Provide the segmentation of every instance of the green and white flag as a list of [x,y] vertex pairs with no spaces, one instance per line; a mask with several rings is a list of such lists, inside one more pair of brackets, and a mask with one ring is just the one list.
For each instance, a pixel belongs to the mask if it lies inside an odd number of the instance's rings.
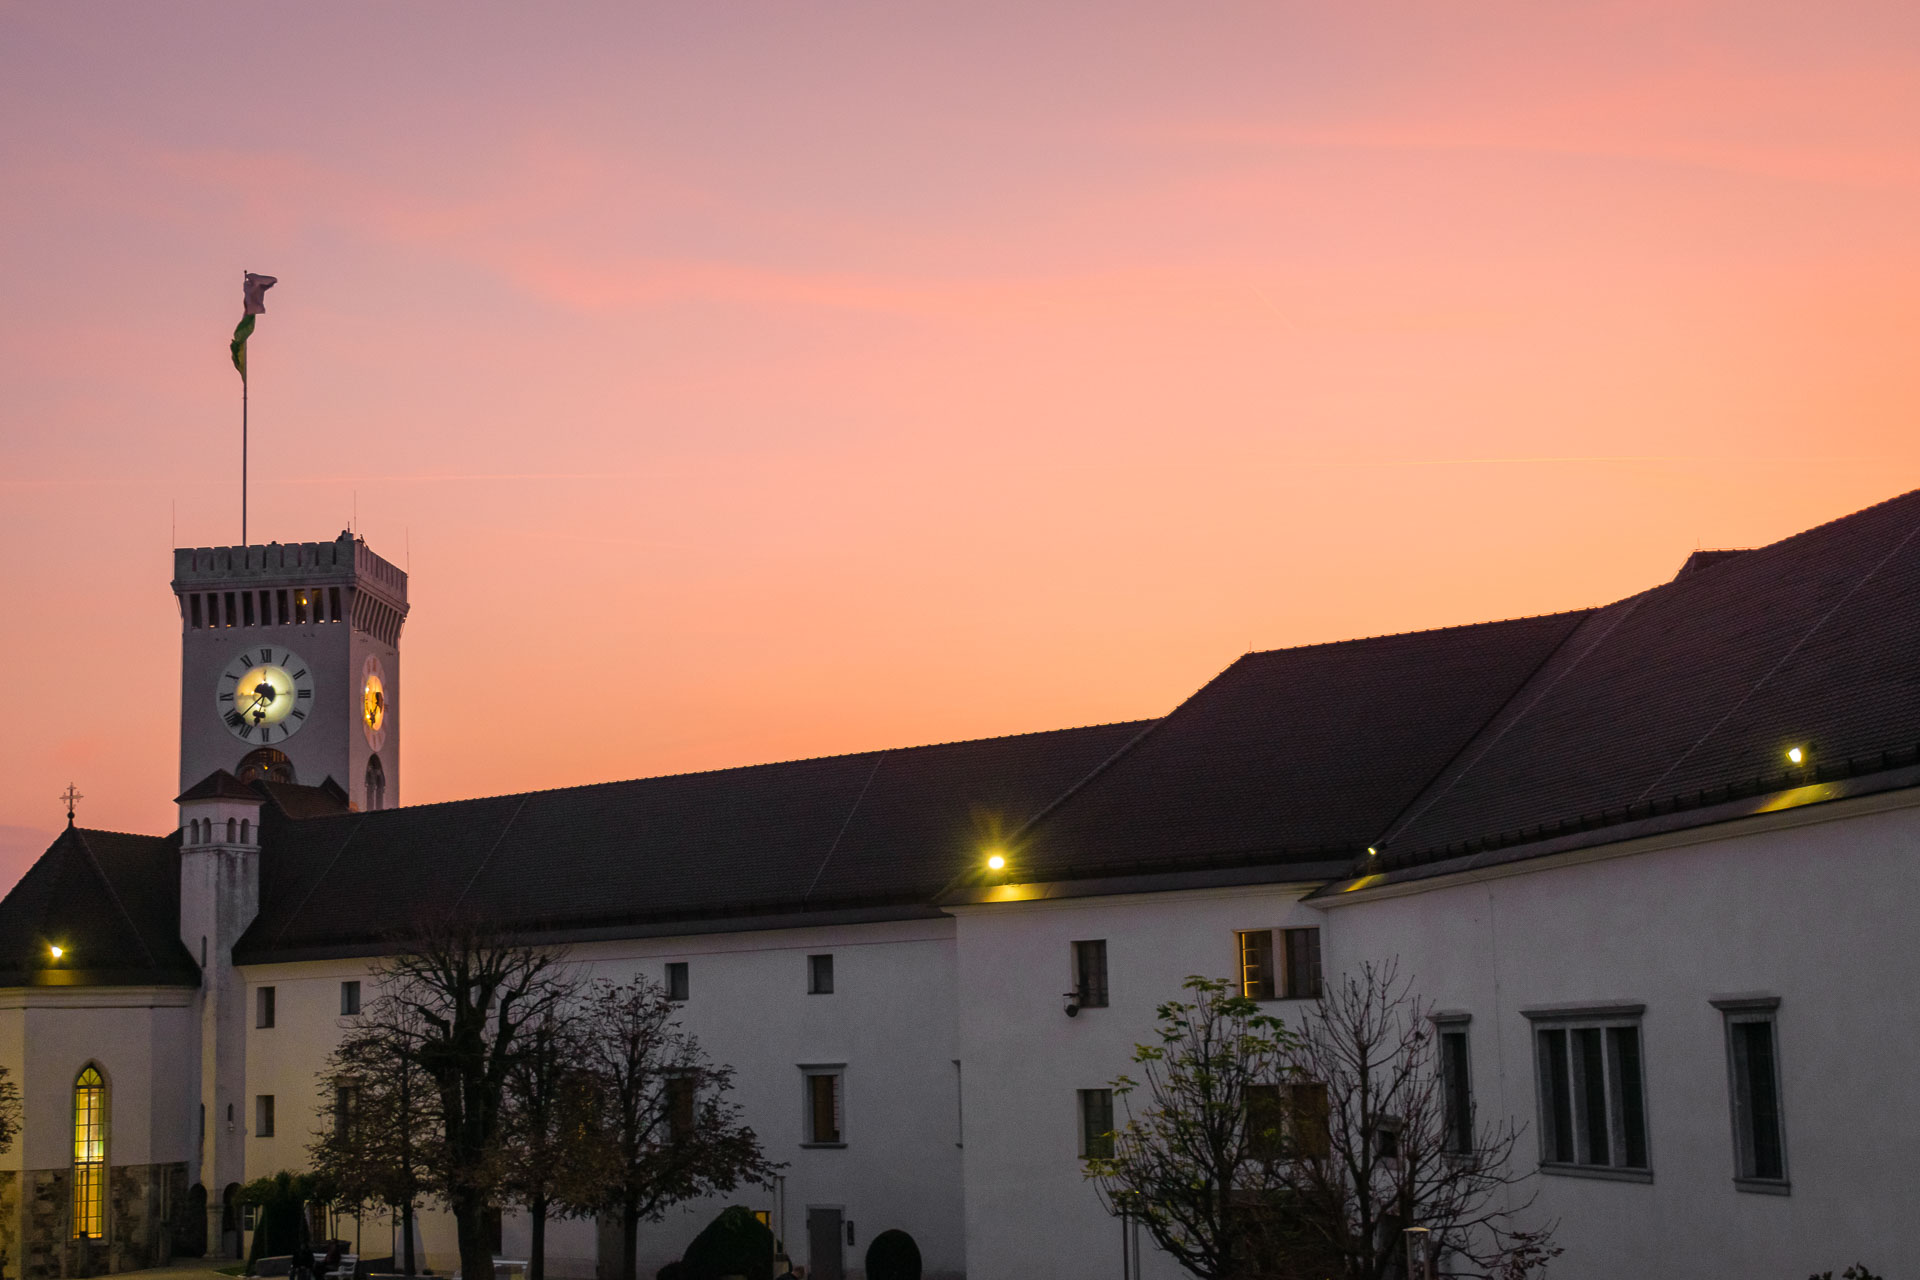
[[265,312],[264,297],[265,291],[277,283],[277,278],[249,272],[245,274],[243,287],[244,301],[243,318],[236,328],[230,346],[233,363],[245,383],[247,377],[246,362],[246,344],[255,327],[255,316]]

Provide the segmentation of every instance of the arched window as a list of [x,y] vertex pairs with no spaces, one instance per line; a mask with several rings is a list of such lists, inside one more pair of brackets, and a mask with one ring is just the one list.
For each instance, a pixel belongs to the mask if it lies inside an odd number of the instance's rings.
[[236,842],[237,834],[237,819],[229,817],[226,823],[226,842],[230,844]]
[[386,781],[384,767],[377,752],[369,757],[364,776],[366,809],[377,810],[384,808]]
[[273,748],[261,747],[250,752],[241,759],[233,771],[240,782],[249,783],[258,780],[280,783],[293,783],[297,780],[291,760],[285,753]]
[[240,822],[240,843],[247,844],[251,842],[251,835],[250,820],[243,818]]
[[73,1233],[76,1238],[98,1239],[104,1236],[107,1122],[105,1083],[97,1067],[90,1064],[79,1073],[74,1086],[74,1170]]

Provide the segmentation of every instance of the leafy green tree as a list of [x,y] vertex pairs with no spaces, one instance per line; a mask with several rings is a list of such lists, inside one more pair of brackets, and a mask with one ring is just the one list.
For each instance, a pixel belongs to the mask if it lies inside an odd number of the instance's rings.
[[1276,1102],[1294,1079],[1287,1063],[1296,1041],[1283,1024],[1224,980],[1194,975],[1182,984],[1189,997],[1158,1006],[1157,1042],[1135,1046],[1134,1059],[1145,1081],[1122,1075],[1113,1082],[1114,1093],[1125,1101],[1128,1119],[1110,1136],[1112,1154],[1087,1156],[1082,1163],[1110,1212],[1137,1220],[1163,1252],[1202,1280],[1242,1280],[1272,1243],[1266,1214],[1280,1185],[1271,1157],[1287,1141],[1287,1122]]

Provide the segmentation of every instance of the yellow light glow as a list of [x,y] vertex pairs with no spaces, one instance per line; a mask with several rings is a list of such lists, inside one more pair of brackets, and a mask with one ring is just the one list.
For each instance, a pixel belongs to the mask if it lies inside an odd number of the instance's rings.
[[997,853],[990,856],[987,860],[987,864],[989,868],[996,871],[1004,869],[1006,862],[1005,857]]
[[1358,878],[1343,888],[1340,892],[1352,892],[1367,888],[1374,884],[1384,881],[1387,878],[1379,873]]
[[255,724],[277,724],[286,719],[295,708],[296,692],[292,678],[280,665],[262,664],[249,669],[236,684],[234,692],[234,712],[247,722]]
[[1377,847],[1369,846],[1366,851],[1369,856],[1377,856]]
[[383,727],[386,703],[383,682],[378,674],[369,673],[366,677],[363,693],[363,720],[370,731],[377,732]]
[[58,945],[53,945],[49,948],[52,959],[59,960],[64,954],[64,948]]
[[1795,746],[1788,749],[1787,753],[1787,757],[1791,763],[1797,765],[1802,763],[1804,758],[1804,749],[1799,746]]

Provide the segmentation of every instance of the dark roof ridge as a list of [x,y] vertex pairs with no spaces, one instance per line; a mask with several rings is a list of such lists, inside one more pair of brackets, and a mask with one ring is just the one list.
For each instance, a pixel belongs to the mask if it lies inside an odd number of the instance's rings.
[[77,842],[106,890],[116,909],[126,924],[129,932],[150,964],[158,965],[158,961],[137,923],[126,907],[110,877],[90,844],[86,839],[84,828],[68,828],[76,837]]
[[[1016,841],[1034,831],[1041,822],[1139,746],[1149,735],[1166,722],[1167,716],[1147,723],[1143,729],[1098,764],[1083,777],[1046,805],[1014,832],[1012,838]],[[1199,694],[1197,690],[1182,705]]]
[[83,835],[87,833],[136,839],[154,840],[163,842],[169,839],[171,835],[178,831],[178,827],[171,832],[157,834],[144,832],[119,831],[101,828],[88,828],[75,825],[66,829]]
[[546,795],[681,778],[711,777],[800,764],[852,760],[873,756],[897,755],[940,748],[1001,742],[1137,724],[1150,725],[1157,722],[1154,718],[1142,718],[965,739],[793,758],[717,768],[611,779],[595,782],[451,799],[379,810],[358,811],[358,816],[368,817],[491,800],[522,799],[537,795]]
[[1920,498],[1920,489],[1913,489],[1892,496],[1849,513],[1838,516],[1818,524],[1798,531],[1757,547],[1737,549],[1747,551],[1763,551],[1802,539],[1870,512],[1911,499]]
[[1295,652],[1409,637],[1432,635],[1478,628],[1564,617],[1574,614],[1590,614],[1617,602],[1609,601],[1599,604],[1552,611],[1540,614],[1516,616],[1402,631],[1283,646],[1263,650],[1249,649],[1240,658]]

